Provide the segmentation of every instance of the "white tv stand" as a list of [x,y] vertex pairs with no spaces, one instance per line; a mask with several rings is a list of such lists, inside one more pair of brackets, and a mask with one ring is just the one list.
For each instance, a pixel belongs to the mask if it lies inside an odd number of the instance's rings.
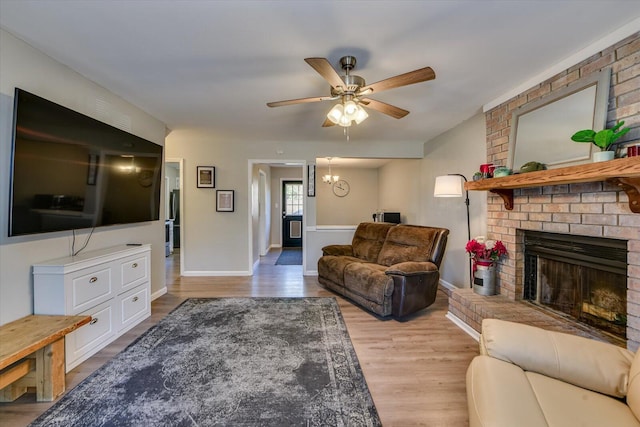
[[72,369],[149,316],[151,312],[150,301],[150,257],[151,247],[148,243],[138,246],[122,245],[94,251],[84,252],[76,256],[56,259],[33,266],[34,286],[34,314],[69,315],[83,314],[93,316],[90,323],[66,336],[65,342],[66,364],[66,373]]

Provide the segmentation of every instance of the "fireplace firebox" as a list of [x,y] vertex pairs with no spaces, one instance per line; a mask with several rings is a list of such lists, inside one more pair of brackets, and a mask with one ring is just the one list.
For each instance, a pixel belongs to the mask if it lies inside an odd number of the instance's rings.
[[627,240],[614,239],[541,232],[524,230],[524,265],[523,298],[543,307],[573,318],[574,320],[622,338],[626,340],[627,306]]

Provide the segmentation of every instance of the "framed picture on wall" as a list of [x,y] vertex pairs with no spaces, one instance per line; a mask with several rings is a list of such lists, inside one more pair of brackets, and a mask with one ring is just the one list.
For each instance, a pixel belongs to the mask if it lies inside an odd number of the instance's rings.
[[315,179],[316,165],[308,165],[308,175],[307,179],[308,189],[308,197],[315,197]]
[[234,190],[216,190],[216,211],[221,212],[234,212]]
[[215,167],[211,166],[197,166],[197,188],[215,188]]

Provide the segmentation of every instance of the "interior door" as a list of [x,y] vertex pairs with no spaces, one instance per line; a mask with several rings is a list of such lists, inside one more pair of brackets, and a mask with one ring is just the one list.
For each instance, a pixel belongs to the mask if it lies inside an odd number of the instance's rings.
[[302,247],[303,204],[304,198],[303,185],[302,181],[283,181],[283,199],[282,203],[283,209],[282,234],[282,247]]

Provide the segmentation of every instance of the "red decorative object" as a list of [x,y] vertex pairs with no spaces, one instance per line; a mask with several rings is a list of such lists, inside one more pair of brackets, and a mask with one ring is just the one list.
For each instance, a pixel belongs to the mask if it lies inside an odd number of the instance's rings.
[[483,235],[469,241],[465,248],[466,251],[474,261],[474,271],[476,271],[477,265],[486,266],[491,266],[503,256],[507,255],[507,251],[506,248],[500,240],[486,240]]

